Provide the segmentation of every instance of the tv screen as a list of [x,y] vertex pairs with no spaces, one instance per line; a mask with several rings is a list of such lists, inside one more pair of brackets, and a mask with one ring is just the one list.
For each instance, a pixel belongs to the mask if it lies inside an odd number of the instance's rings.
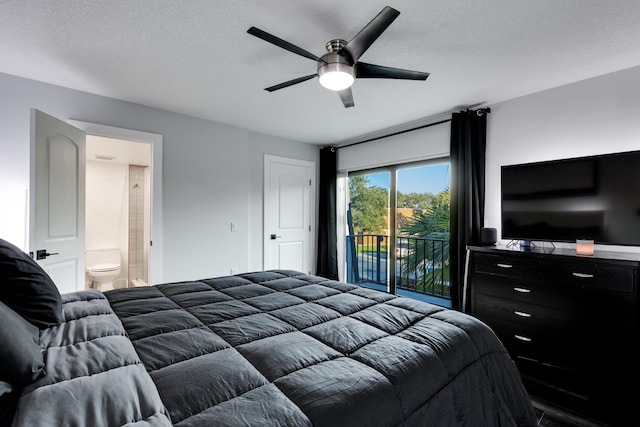
[[640,151],[506,166],[501,167],[502,191],[502,238],[508,240],[548,241],[555,242],[574,242],[578,239],[587,239],[603,244],[628,245],[640,245]]

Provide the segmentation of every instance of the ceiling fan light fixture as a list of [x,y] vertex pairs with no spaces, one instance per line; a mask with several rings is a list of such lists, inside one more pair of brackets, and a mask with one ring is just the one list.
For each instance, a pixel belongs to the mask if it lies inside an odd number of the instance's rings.
[[289,42],[255,27],[250,27],[246,32],[252,35],[285,50],[317,62],[317,73],[299,77],[264,89],[271,92],[295,85],[310,80],[317,76],[320,83],[324,88],[337,92],[345,108],[354,107],[353,95],[350,89],[356,78],[402,79],[407,80],[426,80],[430,73],[400,69],[378,65],[359,62],[360,58],[398,16],[400,12],[386,5],[378,14],[349,41],[338,38],[331,40],[325,44],[327,53],[319,57]]
[[334,62],[333,63],[323,64],[318,68],[318,75],[320,84],[327,89],[334,91],[340,91],[351,87],[355,79],[355,71],[353,66],[344,63]]

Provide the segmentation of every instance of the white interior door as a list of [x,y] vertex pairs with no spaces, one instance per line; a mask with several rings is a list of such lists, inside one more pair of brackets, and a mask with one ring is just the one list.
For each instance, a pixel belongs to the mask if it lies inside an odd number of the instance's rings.
[[265,235],[264,256],[264,263],[265,269],[287,269],[310,273],[311,255],[312,220],[315,171],[315,163],[311,162],[266,155],[265,160],[265,185],[264,208],[265,220],[264,231]]
[[31,151],[30,230],[30,250],[36,260],[47,272],[62,293],[84,289],[85,276],[84,272],[85,224],[84,210],[85,198],[85,133],[78,129],[64,122],[32,108],[31,115]]

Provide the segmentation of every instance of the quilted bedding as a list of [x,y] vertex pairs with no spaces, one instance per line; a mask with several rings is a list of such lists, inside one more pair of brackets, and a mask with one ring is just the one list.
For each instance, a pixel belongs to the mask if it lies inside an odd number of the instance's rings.
[[[93,425],[261,426],[535,426],[533,409],[515,366],[493,332],[477,319],[456,311],[352,285],[292,271],[266,271],[202,280],[109,291],[104,294],[82,292],[65,296],[64,324],[43,332],[47,375],[24,391],[15,420],[15,425],[37,425],[56,420],[55,425]],[[83,298],[90,306],[75,307],[75,303]]]
[[172,426],[156,389],[129,340],[121,323],[102,294],[97,291],[81,291],[62,295],[62,324],[43,330],[40,336],[40,345],[44,352],[45,369],[46,375],[23,389],[13,421],[14,426],[44,427],[55,426]]

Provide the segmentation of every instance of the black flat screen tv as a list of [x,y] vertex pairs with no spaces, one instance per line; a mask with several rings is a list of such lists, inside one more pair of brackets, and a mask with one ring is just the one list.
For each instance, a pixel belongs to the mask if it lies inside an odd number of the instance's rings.
[[574,242],[578,239],[592,240],[601,244],[640,246],[640,151],[618,153],[525,164],[501,166],[501,217],[502,239],[507,240],[564,242]]

